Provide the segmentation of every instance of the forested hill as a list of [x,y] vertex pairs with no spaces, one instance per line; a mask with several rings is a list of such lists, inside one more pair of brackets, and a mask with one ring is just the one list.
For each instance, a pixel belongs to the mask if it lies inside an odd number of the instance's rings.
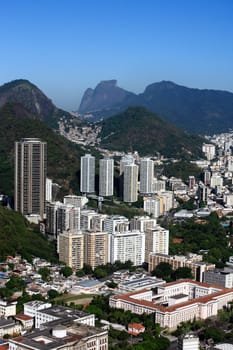
[[14,182],[14,142],[27,137],[35,137],[47,142],[48,152],[48,176],[56,182],[62,187],[63,192],[67,194],[70,189],[77,192],[79,185],[77,175],[80,165],[80,156],[84,154],[84,150],[64,138],[55,132],[29,112],[20,104],[10,103],[0,109],[0,165],[0,192],[7,194],[13,194]]
[[19,103],[23,106],[25,110],[32,114],[36,116],[41,120],[47,123],[51,127],[58,129],[58,122],[61,117],[64,116],[69,120],[72,116],[67,112],[60,109],[56,107],[53,103],[40,89],[29,81],[24,79],[17,79],[19,80],[14,80],[1,86],[0,87],[0,107],[2,107],[7,103]]
[[101,142],[101,146],[111,150],[128,151],[132,151],[137,150],[141,156],[146,155],[153,155],[157,152],[169,157],[182,158],[190,159],[201,155],[201,145],[204,140],[200,137],[188,134],[168,123],[155,114],[141,107],[133,107],[126,110],[126,111],[117,115],[106,119],[100,124],[102,128],[100,136],[102,140]]
[[49,261],[55,261],[57,258],[55,250],[55,246],[47,241],[38,231],[33,231],[35,230],[34,226],[29,225],[28,221],[20,214],[9,209],[5,208],[0,205],[0,260],[5,260],[6,256],[11,255],[20,254],[24,258],[31,260],[33,256],[35,256],[47,259]]

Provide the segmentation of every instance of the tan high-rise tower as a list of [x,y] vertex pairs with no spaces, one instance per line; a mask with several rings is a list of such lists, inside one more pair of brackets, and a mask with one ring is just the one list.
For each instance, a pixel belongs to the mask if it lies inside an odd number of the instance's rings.
[[14,199],[15,206],[15,210],[20,212],[24,215],[29,215],[34,214],[38,215],[43,219],[45,212],[46,175],[47,171],[47,143],[35,138],[25,138],[19,142],[15,142],[15,201]]

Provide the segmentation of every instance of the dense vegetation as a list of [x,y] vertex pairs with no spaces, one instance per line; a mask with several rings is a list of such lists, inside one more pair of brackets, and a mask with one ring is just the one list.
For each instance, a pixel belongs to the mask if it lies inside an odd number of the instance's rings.
[[189,158],[196,157],[201,154],[201,145],[203,141],[199,136],[191,136],[173,126],[160,118],[155,114],[141,107],[136,107],[134,108],[128,108],[125,112],[109,118],[105,120],[101,123],[102,127],[101,135],[101,146],[105,147],[112,150],[127,151],[132,151],[137,150],[141,156],[146,155],[155,155],[157,152],[169,157],[184,158],[191,159]]
[[0,206],[0,260],[5,260],[7,255],[14,255],[18,253],[24,258],[30,261],[34,255],[35,256],[47,259],[49,261],[56,261],[57,257],[56,256],[55,246],[51,243],[47,241],[45,237],[38,232],[37,228],[29,224],[25,218],[20,214],[4,207]]
[[62,187],[64,193],[68,193],[69,190],[78,191],[78,186],[79,182],[77,177],[80,164],[80,156],[84,154],[84,152],[81,148],[67,140],[53,131],[42,122],[28,112],[19,104],[6,104],[0,111],[0,140],[0,192],[12,195],[14,186],[13,184],[14,178],[13,174],[14,160],[14,142],[26,137],[36,137],[47,142],[48,154],[48,177],[50,177]]
[[163,174],[169,178],[173,176],[179,178],[180,178],[184,181],[188,181],[189,176],[195,176],[195,180],[200,180],[201,176],[201,170],[197,165],[190,162],[189,161],[181,160],[182,161],[174,162],[175,163],[169,162],[164,164],[163,170]]
[[[224,264],[232,254],[232,238],[231,234],[230,229],[225,229],[221,224],[219,219],[215,213],[213,213],[207,218],[198,222],[194,219],[190,219],[186,221],[176,225],[172,224],[169,225],[170,235],[170,244],[169,246],[170,254],[186,254],[190,252],[199,253],[201,249],[207,253],[204,256],[204,260],[208,262],[215,263],[218,267],[222,267]],[[173,243],[173,237],[184,239],[182,243],[176,244]]]

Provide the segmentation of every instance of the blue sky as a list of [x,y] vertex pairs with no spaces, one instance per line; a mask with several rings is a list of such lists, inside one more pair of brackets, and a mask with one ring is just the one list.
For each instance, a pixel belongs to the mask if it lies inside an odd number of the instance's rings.
[[118,86],[137,93],[142,92],[148,84],[163,80],[171,80],[179,84],[191,87],[219,89],[233,91],[233,0],[98,0],[8,0],[0,2],[0,84],[19,78],[28,79],[39,87],[58,106],[68,110],[78,109],[81,97],[86,88],[96,86],[100,80],[118,79]]

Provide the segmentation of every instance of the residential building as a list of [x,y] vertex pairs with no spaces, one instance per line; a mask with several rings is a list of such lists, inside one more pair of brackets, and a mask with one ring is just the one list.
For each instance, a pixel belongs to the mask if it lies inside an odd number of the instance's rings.
[[0,318],[7,318],[11,316],[15,316],[16,314],[16,308],[17,302],[9,302],[2,300],[0,300]]
[[121,158],[120,163],[120,174],[121,176],[124,172],[124,168],[126,164],[127,165],[134,164],[135,160],[132,154],[131,155],[130,153],[125,155]]
[[117,232],[109,235],[109,262],[113,263],[117,261],[125,262],[129,260],[136,266],[140,266],[144,262],[145,248],[145,236],[144,232],[140,232],[138,229],[133,231]]
[[104,223],[104,231],[106,231],[109,233],[121,232],[130,230],[129,229],[129,219],[123,216],[112,215],[105,218]]
[[100,160],[99,165],[99,195],[102,196],[113,196],[113,191],[114,185],[113,187],[114,171],[114,161],[112,158],[105,157],[105,158]]
[[47,202],[46,205],[46,233],[53,235],[54,239],[56,239],[58,231],[57,213],[59,206],[60,208],[63,204],[61,202],[57,201],[58,202]]
[[109,236],[108,232],[103,232],[88,231],[84,232],[84,263],[90,265],[93,269],[98,266],[107,264],[108,260],[108,236]]
[[39,219],[43,219],[45,214],[46,186],[47,162],[47,144],[36,138],[25,138],[20,141],[15,143],[15,191],[14,195],[15,203],[15,210],[27,216],[33,215],[37,215]]
[[213,264],[202,262],[202,257],[201,255],[193,254],[189,254],[189,256],[176,255],[172,255],[160,254],[150,253],[149,255],[148,264],[148,268],[149,272],[153,271],[156,267],[156,266],[162,262],[165,262],[171,265],[172,269],[175,270],[181,267],[186,267],[190,268],[193,276],[196,281],[198,281],[203,282],[204,274],[205,271],[215,269],[215,264]]
[[211,144],[207,144],[205,142],[202,146],[202,151],[206,156],[207,160],[211,160],[214,159],[215,155],[215,149],[216,149],[215,145]]
[[140,161],[140,193],[145,194],[151,194],[153,193],[153,189],[154,169],[154,161],[149,158],[141,158]]
[[46,178],[46,201],[51,202],[52,200],[52,180],[48,178]]
[[130,229],[133,230],[138,230],[141,232],[145,232],[147,229],[155,227],[157,222],[156,219],[152,218],[151,218],[148,216],[135,216],[131,219],[130,224]]
[[143,200],[143,207],[144,211],[150,215],[152,215],[153,218],[158,218],[160,215],[160,199],[158,197],[152,196],[154,197],[144,197]]
[[173,191],[166,191],[158,193],[157,197],[159,198],[160,202],[160,214],[163,215],[165,214],[174,207],[174,195]]
[[129,203],[136,202],[138,197],[138,166],[135,164],[124,165],[123,184],[123,201]]
[[57,209],[57,231],[58,233],[62,233],[64,231],[70,230],[75,231],[79,231],[81,226],[80,224],[81,222],[81,218],[80,209],[79,207],[75,207],[71,204],[61,204]]
[[157,193],[162,192],[166,190],[166,182],[164,180],[160,180],[156,178],[154,178],[153,181],[153,193]]
[[95,191],[95,157],[94,157],[90,154],[85,154],[87,155],[81,157],[81,164],[80,187],[80,192],[85,193],[94,193]]
[[167,230],[158,225],[156,226],[151,228],[147,228],[145,231],[145,262],[149,263],[149,257],[150,253],[161,254],[165,254],[167,255],[169,251],[169,230]]
[[84,236],[82,232],[80,231],[74,231],[71,230],[67,231],[63,231],[63,233],[60,233],[58,239],[58,246],[59,260],[64,262],[70,267],[75,270],[82,269],[84,264]]

